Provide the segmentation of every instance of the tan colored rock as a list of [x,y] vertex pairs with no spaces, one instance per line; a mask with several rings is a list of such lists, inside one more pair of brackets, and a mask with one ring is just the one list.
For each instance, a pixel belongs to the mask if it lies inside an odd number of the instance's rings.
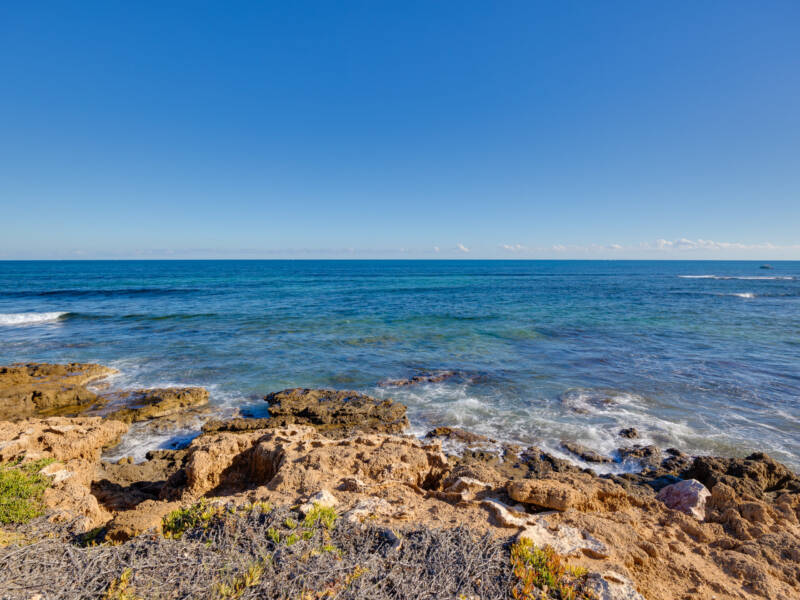
[[25,461],[50,458],[57,461],[45,467],[41,472],[51,477],[51,486],[44,491],[43,500],[51,518],[58,520],[68,520],[78,516],[83,517],[83,522],[79,529],[85,530],[103,523],[111,516],[99,503],[91,491],[91,485],[103,448],[115,442],[127,429],[126,425],[117,421],[106,421],[97,417],[65,418],[61,416],[45,419],[31,419],[15,422],[0,422],[0,461],[21,460]]
[[510,482],[507,489],[509,496],[516,501],[545,508],[562,511],[572,508],[585,501],[585,496],[570,484],[552,479],[529,479]]
[[189,409],[205,405],[209,398],[209,392],[203,387],[171,387],[156,389],[144,389],[120,392],[113,394],[114,401],[124,404],[125,406],[108,414],[107,418],[130,423],[170,416]]
[[415,439],[397,436],[365,435],[338,441],[323,437],[311,426],[299,426],[244,433],[221,433],[202,436],[194,440],[187,450],[186,465],[181,474],[186,485],[172,486],[173,492],[183,497],[198,497],[214,490],[218,493],[227,490],[234,492],[263,485],[271,490],[297,494],[308,494],[338,487],[344,477],[355,477],[368,486],[390,483],[410,485],[424,488],[437,485],[448,469],[447,459],[441,452],[439,444],[424,444]]
[[135,509],[118,512],[107,526],[106,539],[121,542],[149,531],[160,534],[162,530],[163,517],[180,508],[180,502],[162,502],[151,500],[147,500],[137,505]]
[[96,393],[87,389],[86,385],[118,372],[114,369],[95,364],[73,363],[65,364],[17,363],[7,366],[0,366],[0,420],[18,420],[35,416],[46,416],[60,414],[79,414],[94,405],[103,402]]

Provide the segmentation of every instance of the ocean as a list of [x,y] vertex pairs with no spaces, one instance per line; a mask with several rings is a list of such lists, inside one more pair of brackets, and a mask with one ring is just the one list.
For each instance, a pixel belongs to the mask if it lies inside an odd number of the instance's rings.
[[[0,365],[19,361],[98,362],[121,370],[112,383],[122,388],[201,384],[210,390],[212,406],[222,414],[266,415],[265,393],[291,387],[327,387],[358,390],[378,397],[391,397],[407,405],[413,433],[421,435],[436,425],[460,426],[505,441],[534,444],[562,456],[561,440],[574,440],[607,454],[622,444],[617,432],[623,427],[637,427],[644,442],[694,453],[739,456],[763,450],[796,469],[800,468],[800,262],[778,262],[763,270],[758,262],[677,261],[82,261],[0,262]],[[111,455],[142,457],[147,449],[179,446],[196,434],[196,430],[154,433],[135,428]],[[380,381],[455,370],[452,378],[402,387],[381,387]]]

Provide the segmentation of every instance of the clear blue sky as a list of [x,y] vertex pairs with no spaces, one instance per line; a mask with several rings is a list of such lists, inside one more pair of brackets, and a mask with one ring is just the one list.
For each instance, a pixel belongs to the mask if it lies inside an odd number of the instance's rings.
[[800,258],[800,1],[577,2],[123,2],[75,2],[3,2],[0,15],[0,258],[229,257],[476,257]]

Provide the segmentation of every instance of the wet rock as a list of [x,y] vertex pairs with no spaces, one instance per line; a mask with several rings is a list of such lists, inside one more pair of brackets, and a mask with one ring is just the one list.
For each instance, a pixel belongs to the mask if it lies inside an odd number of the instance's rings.
[[390,379],[383,380],[377,384],[381,387],[405,387],[413,385],[428,383],[437,383],[451,379],[457,379],[462,382],[474,383],[485,379],[487,375],[478,373],[470,373],[462,371],[450,370],[427,372],[406,378]]
[[578,466],[567,460],[555,457],[548,453],[543,451],[537,447],[530,447],[521,453],[520,460],[527,467],[529,476],[536,478],[545,477],[553,473],[577,473],[583,471]]
[[619,431],[619,436],[624,438],[631,439],[636,439],[640,437],[637,429],[633,427],[629,427],[631,428],[626,428]]
[[636,445],[629,447],[619,448],[617,451],[619,458],[622,462],[629,461],[635,461],[639,463],[643,469],[658,469],[662,461],[662,455],[661,451],[657,446],[651,445],[645,446]]
[[724,483],[742,497],[761,500],[778,496],[784,492],[800,494],[800,478],[785,466],[764,453],[755,453],[743,458],[697,457],[690,468],[685,472],[685,477],[696,479],[712,490],[717,483]]
[[707,488],[697,480],[691,479],[678,482],[667,486],[661,489],[656,498],[664,503],[667,507],[684,513],[693,516],[701,521],[705,518],[705,506],[707,498],[711,495]]
[[311,425],[327,437],[338,439],[360,433],[401,433],[409,426],[405,406],[391,400],[381,400],[358,392],[321,389],[296,388],[273,393],[266,396],[271,416],[267,418],[238,418],[226,420],[210,420],[202,426],[203,434],[223,432],[244,433],[293,425]]
[[173,387],[160,389],[143,389],[116,393],[112,397],[126,406],[108,414],[107,418],[129,423],[142,421],[174,415],[184,410],[204,405],[208,402],[209,394],[205,388],[199,387]]
[[116,370],[96,364],[75,363],[63,364],[29,363],[19,363],[8,366],[0,366],[0,420],[11,421],[36,416],[75,415],[80,414],[89,408],[103,402],[96,393],[87,389],[87,385],[117,372]]
[[202,427],[203,434],[209,434],[221,432],[243,433],[275,427],[275,420],[268,418],[234,418],[224,420],[216,419],[208,420]]
[[269,394],[264,398],[268,402],[272,421],[278,426],[301,424],[314,426],[323,433],[336,433],[343,435],[356,431],[363,432],[371,432],[400,433],[409,426],[405,405],[389,400],[381,400],[353,391],[295,388]]
[[602,455],[578,443],[567,441],[562,441],[561,444],[567,450],[587,462],[598,463],[609,463],[613,462],[611,458]]
[[468,431],[460,428],[450,427],[438,427],[426,433],[425,438],[433,438],[437,437],[466,444],[487,443],[491,443],[495,441],[485,436]]

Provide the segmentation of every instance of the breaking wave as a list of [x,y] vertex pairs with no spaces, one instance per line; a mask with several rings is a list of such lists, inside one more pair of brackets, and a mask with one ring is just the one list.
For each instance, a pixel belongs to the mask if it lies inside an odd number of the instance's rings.
[[41,313],[31,312],[23,313],[0,313],[0,326],[17,326],[38,324],[48,322],[56,321],[69,313],[65,312],[45,312]]

